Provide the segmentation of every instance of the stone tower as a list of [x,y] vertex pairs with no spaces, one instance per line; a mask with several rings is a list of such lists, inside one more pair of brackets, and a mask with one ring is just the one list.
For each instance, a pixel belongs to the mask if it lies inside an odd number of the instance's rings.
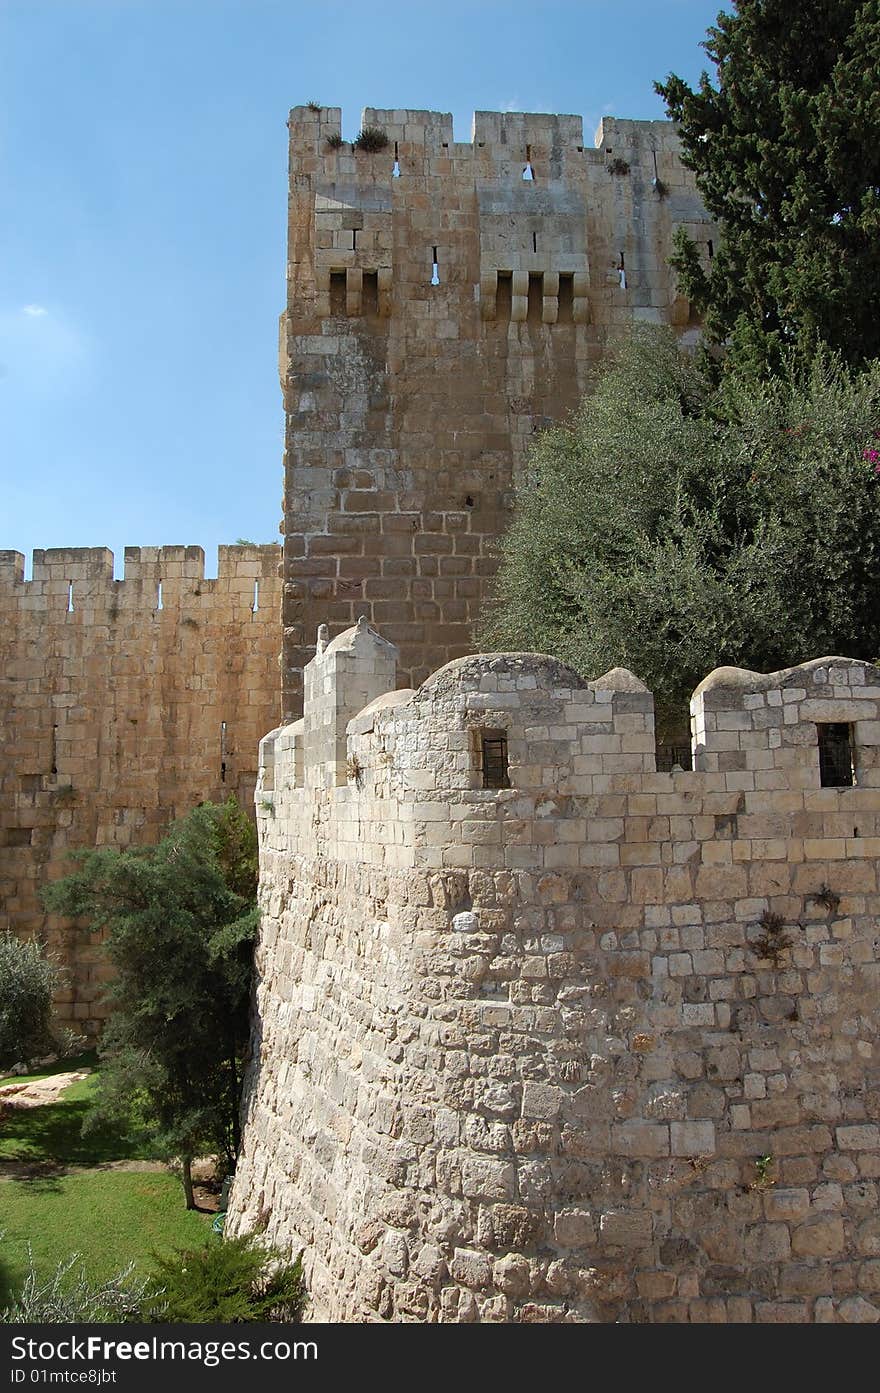
[[533,653],[472,654],[445,665],[415,691],[395,689],[395,649],[363,623],[326,642],[306,669],[304,717],[263,739],[257,795],[262,905],[253,1042],[244,1091],[244,1130],[225,1232],[237,1234],[265,1225],[266,1240],[303,1257],[313,1320],[366,1322],[879,1322],[880,986],[880,668],[848,658],[822,657],[771,675],[720,667],[702,681],[691,699],[693,771],[656,772],[653,696],[631,672],[617,668],[589,682],[553,658]]
[[365,109],[361,127],[373,135],[366,149],[342,142],[339,108],[296,107],[290,114],[290,181],[287,304],[280,326],[280,372],[286,411],[284,526],[284,710],[288,720],[302,709],[302,669],[313,655],[316,626],[327,620],[332,637],[364,614],[401,650],[401,681],[416,686],[442,663],[473,650],[472,628],[496,564],[494,544],[505,528],[532,434],[575,408],[610,340],[635,319],[674,325],[684,337],[697,333],[689,305],[679,294],[667,261],[675,228],[683,224],[711,257],[714,233],[681,160],[671,123],[604,120],[593,148],[585,148],[580,116],[477,112],[471,143],[454,142],[451,115],[425,111]]

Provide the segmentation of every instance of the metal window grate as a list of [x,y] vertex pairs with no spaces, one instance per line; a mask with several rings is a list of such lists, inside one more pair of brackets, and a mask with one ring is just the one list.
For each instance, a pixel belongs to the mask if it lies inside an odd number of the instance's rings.
[[692,753],[690,744],[681,744],[661,742],[656,745],[656,772],[671,772],[674,765],[679,765],[683,771],[692,771]]
[[817,724],[820,773],[820,782],[822,786],[854,786],[853,756],[850,725],[846,723]]
[[509,774],[507,736],[501,731],[486,731],[481,734],[481,746],[483,781],[483,788],[505,788],[510,787]]

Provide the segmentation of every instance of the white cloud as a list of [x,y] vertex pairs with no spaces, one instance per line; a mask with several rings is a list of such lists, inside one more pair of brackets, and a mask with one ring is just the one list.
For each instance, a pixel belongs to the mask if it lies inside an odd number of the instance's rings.
[[61,312],[50,312],[44,305],[30,303],[14,309],[0,310],[0,375],[5,389],[23,391],[35,398],[70,394],[81,388],[89,374],[93,353],[90,338]]

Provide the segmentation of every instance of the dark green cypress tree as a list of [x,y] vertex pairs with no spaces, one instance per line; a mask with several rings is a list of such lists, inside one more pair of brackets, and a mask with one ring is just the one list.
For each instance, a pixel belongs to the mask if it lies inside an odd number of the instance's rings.
[[702,265],[695,245],[680,231],[673,262],[685,292],[704,315],[708,342],[729,344],[733,360],[753,363],[760,372],[776,370],[786,349],[808,360],[822,342],[855,366],[880,354],[880,0],[734,0],[734,13],[721,13],[703,45],[716,68],[714,81],[704,71],[696,92],[675,74],[655,86],[680,129],[685,163],[694,171],[706,208],[722,226],[722,242],[710,265]]

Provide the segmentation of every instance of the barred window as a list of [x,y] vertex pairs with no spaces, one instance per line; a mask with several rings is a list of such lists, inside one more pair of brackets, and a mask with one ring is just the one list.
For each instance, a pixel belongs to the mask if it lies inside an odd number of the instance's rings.
[[658,742],[656,748],[656,772],[672,772],[673,766],[678,765],[684,771],[692,771],[692,751],[689,743]]
[[817,725],[820,774],[820,782],[823,787],[839,787],[854,786],[854,773],[851,728],[848,723],[825,723]]
[[510,788],[507,737],[503,730],[483,730],[480,736],[480,747],[483,784],[483,788]]

